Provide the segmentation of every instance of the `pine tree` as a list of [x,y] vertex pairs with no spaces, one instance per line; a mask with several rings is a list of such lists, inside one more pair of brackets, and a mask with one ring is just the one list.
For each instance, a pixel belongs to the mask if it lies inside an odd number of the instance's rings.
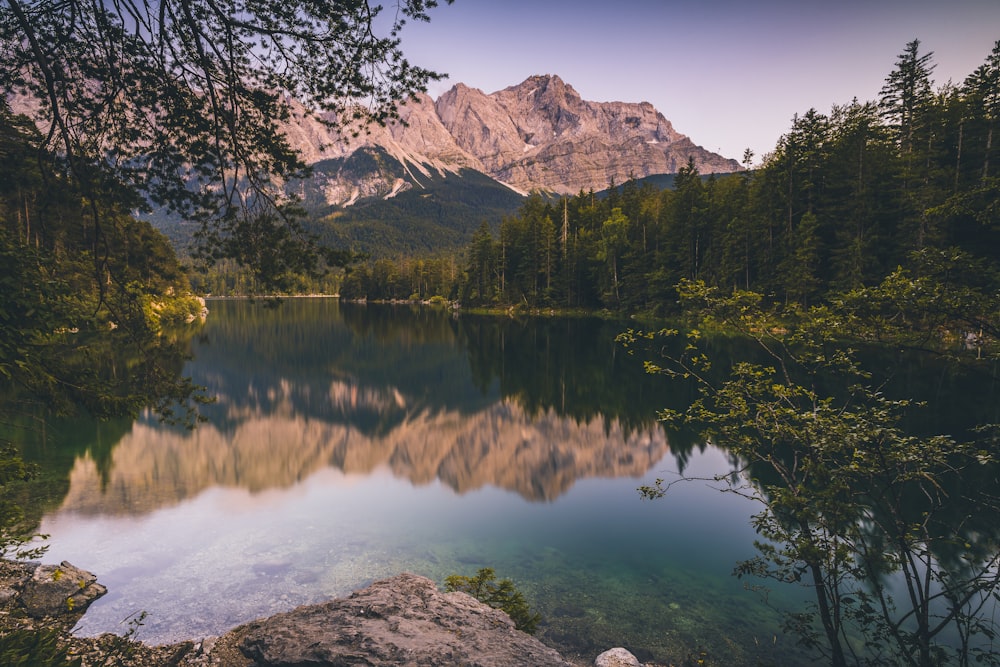
[[1000,40],[998,40],[985,63],[975,70],[965,81],[963,86],[970,106],[970,115],[981,124],[983,135],[980,139],[982,147],[982,163],[980,177],[984,181],[990,177],[990,160],[996,141],[994,135],[996,123],[1000,118]]
[[935,99],[930,76],[934,68],[932,60],[933,53],[919,54],[920,40],[912,40],[898,57],[895,68],[889,75],[881,91],[880,110],[900,154],[902,204],[899,234],[910,240],[910,248],[918,251],[928,243],[929,230],[927,187],[930,180],[931,156],[933,148],[932,115]]
[[880,107],[883,118],[886,120],[903,155],[910,155],[917,149],[921,133],[926,127],[926,116],[933,99],[931,74],[935,66],[932,61],[933,51],[921,55],[919,51],[920,44],[919,40],[913,40],[907,44],[903,53],[899,55],[894,69],[887,78],[880,95]]

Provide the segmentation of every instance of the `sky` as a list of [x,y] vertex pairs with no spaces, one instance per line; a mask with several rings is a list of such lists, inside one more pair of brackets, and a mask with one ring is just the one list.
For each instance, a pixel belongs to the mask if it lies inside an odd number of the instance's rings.
[[410,63],[448,74],[448,79],[432,84],[428,92],[435,98],[458,82],[490,93],[517,84],[534,74],[557,74],[587,101],[651,102],[679,131],[707,149],[741,161],[745,148],[754,151],[756,164],[790,128],[793,116],[813,108],[827,114],[834,104],[874,100],[908,42],[919,38],[922,52],[933,52],[935,86],[960,82],[984,61],[1000,37],[1000,0],[726,0],[456,0],[449,6],[442,0],[427,23],[410,23],[402,34],[402,48]]

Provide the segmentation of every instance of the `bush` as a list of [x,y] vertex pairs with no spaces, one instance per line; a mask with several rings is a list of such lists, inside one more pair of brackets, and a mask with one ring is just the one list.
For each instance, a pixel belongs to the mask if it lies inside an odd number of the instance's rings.
[[517,590],[510,578],[497,581],[493,568],[481,568],[474,577],[456,575],[448,576],[445,581],[447,592],[459,591],[467,593],[491,607],[505,612],[514,622],[517,629],[530,634],[534,634],[541,619],[540,614],[531,612],[523,594]]
[[80,667],[81,663],[79,658],[69,658],[67,650],[59,645],[59,633],[54,630],[16,630],[8,634],[0,637],[0,663],[6,667]]

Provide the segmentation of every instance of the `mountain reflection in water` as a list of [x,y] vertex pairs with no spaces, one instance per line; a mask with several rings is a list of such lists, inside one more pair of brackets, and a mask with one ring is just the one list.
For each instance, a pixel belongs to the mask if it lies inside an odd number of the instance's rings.
[[222,432],[215,424],[204,424],[192,432],[170,431],[140,422],[114,448],[108,476],[103,476],[92,459],[79,457],[70,475],[70,490],[60,510],[86,514],[119,514],[148,512],[189,498],[213,486],[241,487],[253,492],[290,487],[323,468],[333,466],[349,474],[369,474],[382,467],[417,485],[439,480],[460,494],[489,485],[512,491],[531,501],[553,500],[568,490],[579,477],[640,477],[667,452],[666,438],[661,428],[625,434],[616,422],[606,424],[598,420],[582,423],[548,412],[533,418],[516,404],[505,400],[472,415],[449,412],[411,414],[384,435],[369,436],[345,424],[332,423],[295,414],[243,415],[229,432]]
[[602,650],[625,643],[647,659],[665,661],[705,647],[726,664],[738,665],[796,650],[789,639],[758,646],[753,638],[775,635],[775,616],[731,576],[733,562],[753,554],[752,503],[701,484],[683,485],[663,503],[642,503],[635,488],[673,470],[706,477],[729,471],[728,455],[675,432],[668,436],[656,419],[657,410],[691,400],[682,386],[644,373],[641,360],[624,355],[613,339],[626,325],[592,319],[530,319],[455,317],[442,310],[342,305],[327,299],[296,299],[273,310],[243,301],[212,301],[209,321],[185,372],[219,400],[203,410],[207,421],[192,431],[162,425],[149,417],[121,427],[111,446],[98,434],[90,444],[81,439],[85,428],[64,429],[69,490],[57,509],[45,515],[40,530],[51,535],[46,561],[68,560],[97,573],[110,592],[86,612],[80,633],[124,632],[122,620],[143,609],[149,613],[139,637],[161,643],[216,634],[254,618],[346,593],[384,576],[408,570],[441,581],[448,575],[489,567],[514,580],[544,618],[540,638],[569,654],[591,659]]

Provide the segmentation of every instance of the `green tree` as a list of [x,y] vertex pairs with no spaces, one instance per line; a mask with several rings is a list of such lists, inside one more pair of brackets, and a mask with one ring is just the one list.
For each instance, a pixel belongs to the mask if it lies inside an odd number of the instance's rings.
[[407,20],[426,20],[437,0],[402,0],[380,37],[381,7],[364,2],[309,2],[293,5],[275,0],[133,0],[111,3],[51,0],[9,0],[0,7],[0,80],[3,90],[23,96],[33,120],[44,126],[42,149],[65,160],[65,169],[86,199],[95,203],[91,213],[95,245],[99,245],[108,224],[96,203],[114,200],[132,210],[148,201],[203,223],[204,258],[211,261],[230,255],[250,263],[263,290],[282,275],[295,256],[313,256],[312,245],[297,222],[295,202],[284,195],[279,183],[302,173],[303,165],[280,129],[294,112],[292,98],[302,103],[307,111],[327,111],[337,124],[358,132],[363,124],[398,117],[398,104],[440,75],[410,64],[402,55],[399,34]]
[[463,300],[475,303],[488,303],[493,299],[499,288],[497,284],[496,250],[494,241],[488,225],[484,220],[473,236],[469,254],[469,260],[466,272],[466,285],[463,291]]
[[806,306],[817,296],[822,284],[820,276],[820,245],[817,216],[812,213],[806,213],[799,221],[789,241],[790,249],[782,266],[783,279],[786,286],[785,291],[789,301]]
[[[788,336],[758,294],[741,292],[725,298],[700,282],[679,286],[683,298],[704,308],[703,314],[756,341],[766,353],[767,363],[738,362],[722,376],[713,372],[706,342],[698,332],[692,332],[681,355],[647,361],[648,370],[694,379],[702,396],[683,412],[663,411],[662,419],[696,428],[710,441],[726,447],[741,464],[736,474],[720,476],[732,490],[762,503],[753,525],[763,539],[756,544],[759,555],[736,566],[736,575],[806,585],[815,597],[808,610],[787,612],[785,626],[832,665],[896,664],[926,667],[942,664],[998,663],[988,647],[997,623],[986,611],[1000,589],[996,537],[971,518],[992,512],[998,497],[987,488],[962,493],[962,474],[990,474],[994,463],[986,445],[993,436],[989,428],[984,442],[961,442],[945,435],[913,435],[902,426],[911,401],[886,397],[880,381],[862,366],[855,352],[833,340],[844,319],[860,315],[853,307],[812,309]],[[906,289],[898,283],[879,291],[885,301],[907,301]],[[660,481],[642,491],[647,498],[661,498],[670,489]],[[632,346],[645,337],[629,331],[621,339]]]
[[934,68],[932,52],[920,54],[920,40],[912,40],[898,57],[895,68],[888,76],[881,91],[879,103],[882,116],[900,153],[901,167],[900,182],[905,208],[902,212],[900,230],[912,242],[911,249],[920,249],[926,245],[930,233],[927,215],[927,184],[933,140],[933,110],[935,99],[932,87],[931,74]]
[[839,221],[830,237],[830,285],[840,289],[849,289],[877,281],[889,264],[892,245],[889,236],[891,217],[895,208],[889,194],[894,189],[888,179],[892,157],[891,148],[874,103],[861,103],[854,99],[850,104],[834,107],[832,112],[827,187],[829,202],[828,219]]
[[933,52],[920,53],[920,40],[913,40],[906,45],[903,53],[898,56],[894,70],[888,76],[880,94],[880,106],[882,114],[888,123],[894,138],[904,155],[911,155],[918,150],[923,131],[926,130],[928,113],[933,100],[931,74],[934,68],[933,59]]
[[714,198],[718,200],[712,204],[713,215],[721,216],[719,220],[719,243],[716,276],[717,284],[730,286],[734,289],[750,289],[751,281],[761,254],[761,237],[757,229],[758,222],[753,206],[755,175],[751,168],[754,155],[750,149],[746,149],[743,156],[744,172],[736,179],[721,179],[717,185]]
[[699,172],[690,158],[688,164],[679,170],[674,182],[675,190],[667,213],[668,221],[665,233],[669,239],[667,249],[669,262],[673,264],[674,271],[679,278],[695,279],[699,278],[703,269],[703,260],[708,247],[708,230],[705,217],[706,206],[704,188]]
[[552,279],[557,271],[558,250],[552,206],[536,194],[529,197],[516,215],[505,218],[501,223],[500,241],[501,290],[508,303],[522,302],[531,306],[539,305],[551,297]]
[[982,134],[986,135],[981,138],[982,154],[981,180],[986,181],[990,176],[990,159],[994,150],[996,121],[1000,120],[1000,40],[998,40],[984,63],[965,79],[964,85],[972,118],[979,121],[983,127]]
[[623,213],[621,209],[616,207],[612,209],[611,214],[601,225],[601,250],[598,258],[606,262],[610,279],[610,287],[613,304],[618,305],[622,302],[619,290],[619,264],[621,256],[625,249],[628,241],[629,220]]
[[[796,215],[815,213],[822,201],[825,171],[824,167],[827,161],[829,148],[829,118],[813,109],[809,109],[803,116],[795,118],[787,142],[796,178],[790,178],[789,217],[791,221]],[[790,222],[789,230],[795,223]]]

